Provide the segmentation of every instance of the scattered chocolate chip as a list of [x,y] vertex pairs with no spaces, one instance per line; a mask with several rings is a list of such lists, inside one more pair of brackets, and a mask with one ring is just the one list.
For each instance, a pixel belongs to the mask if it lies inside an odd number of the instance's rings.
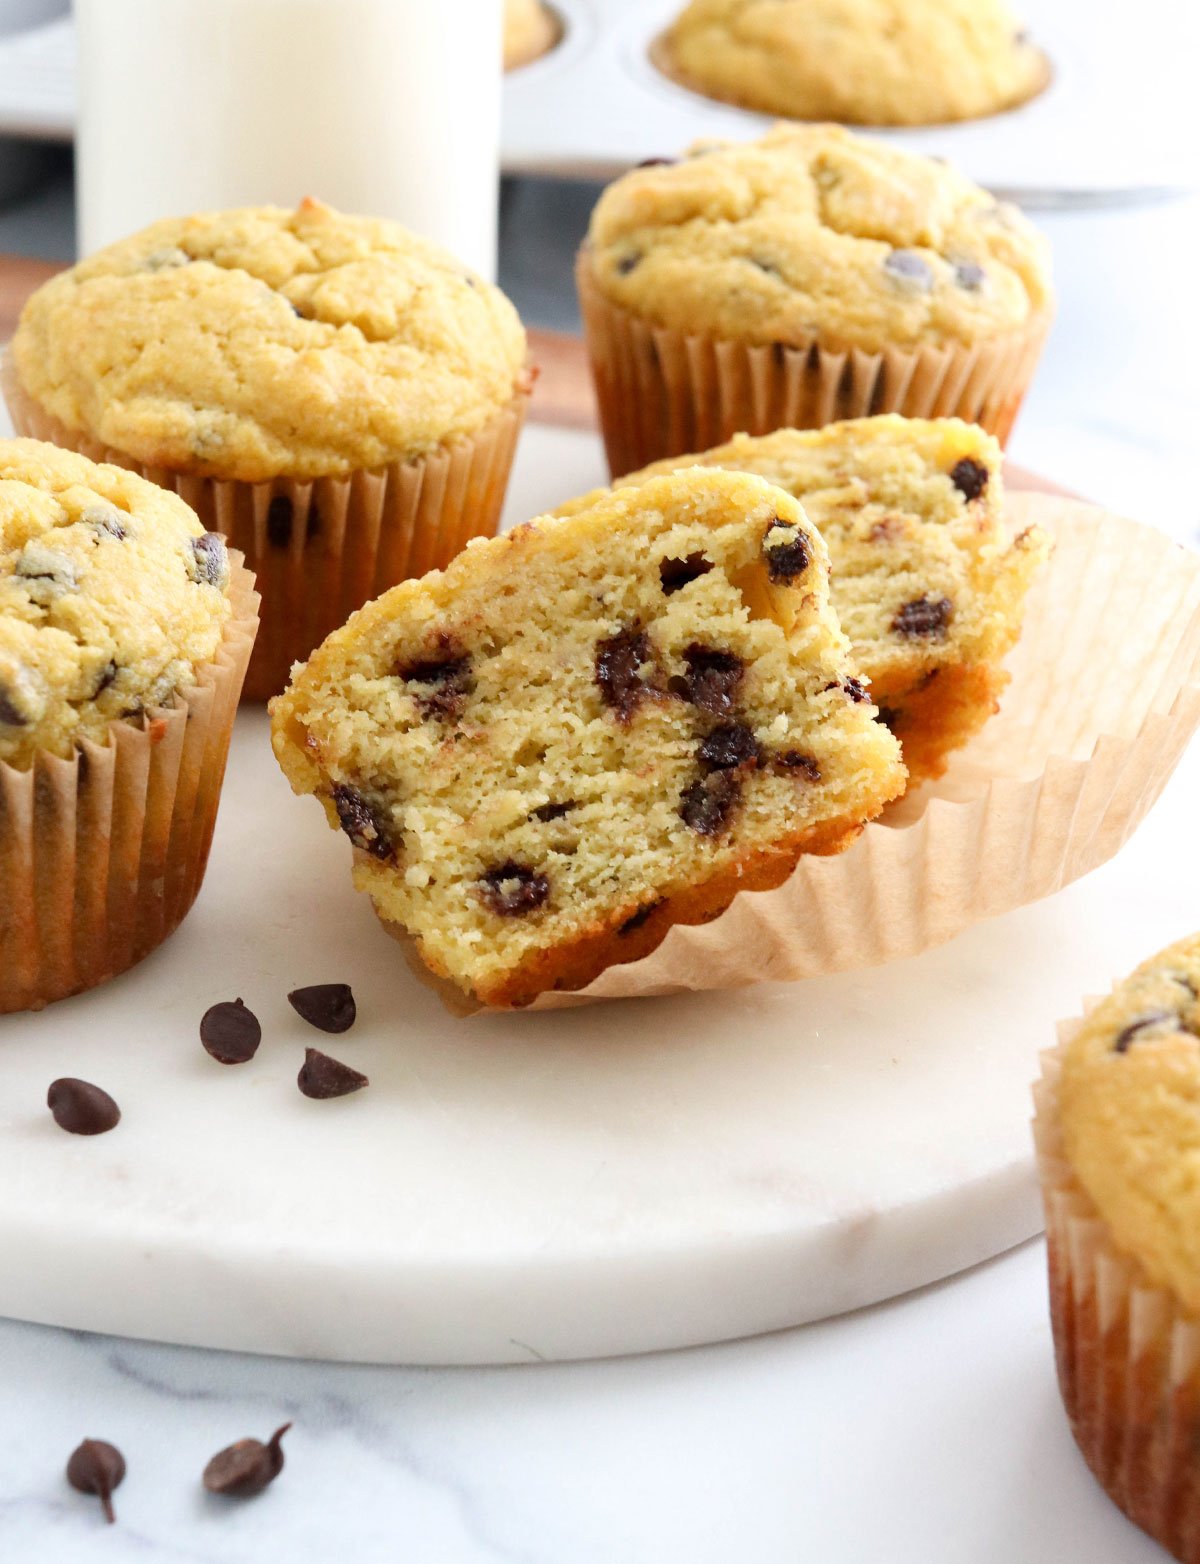
[[206,1464],[202,1479],[205,1489],[214,1494],[240,1498],[252,1497],[262,1492],[282,1471],[285,1462],[280,1440],[292,1426],[290,1422],[277,1429],[266,1444],[254,1438],[240,1440],[220,1451]]
[[741,682],[744,670],[742,659],[733,653],[693,643],[683,653],[688,672],[684,675],[673,677],[669,684],[670,692],[705,710],[721,717],[733,711],[733,697]]
[[657,156],[644,159],[635,165],[638,169],[661,166],[674,166],[678,160],[672,157]]
[[356,1005],[350,986],[343,982],[308,986],[291,991],[287,996],[289,1003],[299,1016],[318,1029],[331,1035],[347,1032],[356,1020]]
[[974,261],[965,260],[955,262],[953,267],[956,284],[965,291],[976,292],[980,291],[986,282],[987,275],[985,269]]
[[899,709],[886,705],[880,705],[877,712],[877,721],[894,732],[901,718],[902,713]]
[[546,876],[524,865],[510,860],[482,874],[479,881],[480,896],[489,908],[498,915],[509,917],[526,915],[546,903],[550,893],[549,881]]
[[950,600],[944,597],[931,598],[921,597],[903,605],[892,619],[890,628],[897,634],[911,638],[939,638],[943,636],[952,616],[953,606]]
[[1167,1021],[1178,1021],[1177,1015],[1173,1012],[1162,1010],[1150,1012],[1127,1025],[1117,1036],[1113,1051],[1124,1054],[1142,1031]]
[[702,741],[697,752],[700,763],[709,769],[722,770],[756,764],[760,756],[760,747],[754,733],[747,724],[737,721],[722,724],[709,733]]
[[193,559],[193,575],[196,582],[217,587],[224,587],[228,582],[229,570],[225,540],[219,533],[207,532],[201,536],[190,540]]
[[631,252],[619,258],[614,265],[619,276],[627,276],[639,265],[643,257],[640,252]]
[[67,1482],[77,1491],[84,1494],[97,1496],[100,1500],[106,1520],[111,1524],[116,1520],[111,1496],[126,1476],[126,1463],[120,1451],[108,1442],[87,1438],[71,1454],[66,1467]]
[[[803,574],[810,564],[811,556],[807,541],[803,533],[797,529],[794,535],[784,542],[774,544],[766,550],[768,577],[774,583],[789,583]],[[767,533],[783,528],[783,523],[773,522]]]
[[0,724],[16,727],[27,726],[30,719],[16,706],[13,695],[0,684]]
[[297,1083],[302,1095],[315,1100],[333,1099],[352,1093],[369,1085],[368,1076],[312,1047],[305,1049],[305,1061],[298,1074]]
[[97,534],[99,539],[108,538],[122,542],[127,536],[125,520],[120,512],[100,506],[92,506],[85,509],[80,518],[83,523],[93,529]]
[[421,661],[399,668],[397,675],[407,683],[430,687],[414,693],[419,707],[424,717],[452,717],[459,713],[467,697],[474,689],[470,657],[465,654],[441,659]]
[[332,797],[341,828],[357,848],[381,860],[390,860],[394,855],[390,823],[357,789],[348,784],[338,783],[332,787]]
[[617,931],[618,936],[627,936],[645,925],[654,913],[665,904],[665,898],[657,898],[645,904],[628,917],[618,926]]
[[98,1086],[75,1078],[58,1078],[50,1085],[47,1095],[47,1104],[57,1124],[69,1133],[89,1136],[104,1133],[114,1128],[120,1120],[120,1110],[112,1097]]
[[821,778],[820,766],[815,757],[808,753],[797,750],[788,750],[778,753],[773,759],[773,766],[791,776],[801,776],[806,780],[813,783],[819,782]]
[[988,484],[989,476],[987,467],[972,458],[966,457],[959,460],[951,470],[949,475],[954,485],[968,501],[973,501],[985,492]]
[[664,594],[671,595],[713,570],[713,565],[703,554],[696,552],[688,555],[684,558],[665,557],[660,561],[659,568],[661,583]]
[[203,1046],[210,1056],[222,1064],[231,1065],[247,1062],[253,1058],[261,1042],[261,1027],[256,1015],[238,998],[231,1002],[220,1002],[207,1009],[200,1022],[199,1035]]
[[866,703],[870,701],[870,696],[866,685],[856,677],[849,677],[842,681],[840,686],[852,703]]
[[575,801],[565,801],[567,802],[555,803],[551,802],[531,810],[531,817],[546,823],[562,818],[576,809],[579,804]]
[[896,283],[914,292],[929,292],[934,286],[934,273],[928,262],[915,251],[908,249],[896,249],[891,251],[884,261],[884,269]]
[[680,815],[688,826],[700,835],[713,836],[720,833],[741,796],[741,786],[736,770],[716,770],[698,779],[684,790],[680,805]]
[[277,494],[270,499],[267,511],[266,526],[268,540],[271,546],[278,548],[285,548],[291,543],[294,509],[292,499],[284,494]]
[[623,720],[627,720],[649,691],[639,675],[639,669],[652,661],[653,655],[648,637],[635,624],[597,643],[594,659],[594,676],[605,702]]

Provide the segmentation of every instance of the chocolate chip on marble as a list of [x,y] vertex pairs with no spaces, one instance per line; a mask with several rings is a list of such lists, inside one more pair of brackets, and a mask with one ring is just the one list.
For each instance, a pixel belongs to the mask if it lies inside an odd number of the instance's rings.
[[353,786],[345,783],[338,783],[333,786],[331,794],[341,827],[355,847],[383,861],[392,859],[395,853],[389,819]]
[[684,790],[680,804],[680,814],[686,824],[699,835],[714,836],[722,831],[740,798],[741,786],[737,770],[716,770],[697,779]]
[[639,669],[653,661],[653,651],[648,638],[639,626],[633,625],[597,642],[594,658],[594,677],[606,704],[623,720],[627,720],[649,692],[648,686],[639,676]]
[[722,716],[732,713],[734,696],[743,678],[744,666],[742,659],[734,653],[692,642],[683,653],[687,674],[674,676],[669,683],[670,692],[715,715]]
[[297,1084],[302,1094],[313,1100],[327,1100],[347,1095],[369,1086],[368,1076],[310,1046],[305,1052],[305,1061],[298,1074]]
[[474,689],[470,657],[466,655],[449,655],[443,658],[426,660],[402,666],[398,670],[398,676],[407,683],[423,687],[413,694],[424,717],[450,717],[459,714],[467,697]]
[[968,260],[961,260],[953,263],[953,270],[956,284],[965,291],[978,293],[983,287],[987,278],[986,270],[978,263]]
[[662,589],[665,595],[672,595],[691,583],[707,574],[715,567],[702,553],[694,552],[683,558],[665,557],[659,562],[659,570]]
[[127,536],[127,517],[117,510],[102,506],[89,506],[81,514],[81,521],[96,532],[99,540],[106,538],[122,542]]
[[719,725],[703,739],[698,748],[697,757],[702,765],[712,770],[723,770],[756,764],[760,757],[760,746],[751,728],[743,722],[733,721]]
[[884,269],[897,285],[914,292],[930,292],[934,284],[934,274],[931,266],[920,254],[910,249],[894,249],[883,261]]
[[773,583],[786,584],[795,580],[806,571],[812,559],[807,539],[802,532],[783,522],[774,521],[768,529],[767,536],[785,530],[785,541],[777,541],[766,548],[765,553],[769,578]]
[[950,600],[944,597],[931,598],[922,597],[904,604],[893,617],[890,628],[895,633],[908,638],[942,638],[953,614],[953,606]]
[[69,1457],[66,1467],[66,1480],[78,1492],[99,1497],[106,1520],[111,1524],[116,1520],[111,1496],[126,1476],[126,1465],[123,1455],[114,1445],[105,1441],[85,1438]]
[[229,565],[226,544],[220,533],[206,532],[201,536],[190,541],[193,564],[193,578],[197,583],[222,588],[229,582]]
[[104,1133],[114,1128],[120,1120],[120,1110],[112,1097],[96,1085],[76,1078],[60,1078],[51,1083],[47,1093],[47,1104],[57,1125],[69,1133],[88,1136]]
[[801,777],[812,783],[821,781],[821,773],[819,764],[815,757],[809,753],[793,749],[780,752],[773,757],[773,766],[790,776]]
[[657,910],[665,904],[665,898],[657,898],[640,907],[620,924],[616,930],[619,937],[627,936],[645,925]]
[[266,519],[266,528],[268,541],[272,547],[285,548],[291,543],[294,509],[293,501],[286,494],[275,494],[268,504]]
[[199,1035],[203,1046],[210,1056],[222,1064],[231,1065],[247,1062],[253,1058],[261,1042],[261,1027],[257,1017],[239,998],[231,1002],[220,1002],[207,1009],[200,1022]]
[[1173,1012],[1159,1009],[1145,1014],[1124,1027],[1115,1040],[1114,1051],[1118,1053],[1125,1053],[1141,1032],[1164,1022],[1178,1022],[1178,1016]]
[[579,804],[575,801],[566,801],[561,803],[550,802],[535,808],[531,811],[531,817],[546,824],[564,817],[576,809]]
[[485,872],[479,879],[479,895],[491,911],[503,917],[525,916],[545,904],[550,895],[550,883],[545,875],[529,867],[509,860]]
[[642,253],[634,251],[618,258],[615,264],[615,269],[619,276],[627,276],[640,264],[643,258]]
[[989,479],[989,471],[985,465],[969,457],[964,457],[954,464],[949,475],[953,484],[968,502],[975,500],[985,492]]
[[252,1438],[239,1440],[214,1455],[204,1469],[202,1480],[206,1490],[217,1495],[241,1498],[252,1497],[262,1492],[282,1471],[285,1462],[280,1440],[292,1426],[289,1421],[277,1429],[266,1443]]
[[343,982],[305,986],[289,992],[287,996],[289,1003],[299,1016],[317,1029],[330,1034],[340,1034],[350,1030],[356,1019],[356,1006],[351,987]]

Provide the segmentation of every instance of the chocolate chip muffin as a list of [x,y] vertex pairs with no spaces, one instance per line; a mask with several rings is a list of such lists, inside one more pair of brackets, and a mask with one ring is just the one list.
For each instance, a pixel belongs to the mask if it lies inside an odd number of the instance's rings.
[[505,0],[503,22],[504,67],[506,71],[527,64],[543,55],[558,41],[559,26],[554,14],[539,0]]
[[1047,1217],[1051,1304],[1060,1385],[1075,1438],[1097,1478],[1117,1504],[1176,1557],[1191,1564],[1200,1559],[1200,1480],[1195,1459],[1200,1426],[1200,1189],[1195,1158],[1200,1136],[1200,934],[1177,943],[1143,965],[1066,1034],[1060,1048],[1046,1058],[1037,1097],[1037,1141]]
[[288,668],[363,601],[405,576],[448,561],[470,536],[495,530],[527,391],[526,338],[509,301],[439,248],[389,222],[340,214],[311,199],[293,211],[261,207],[166,220],[90,257],[47,283],[28,300],[12,345],[6,390],[19,429],[127,466],[181,493],[208,527],[224,532],[257,570],[265,602],[264,628],[251,672],[250,694],[272,693],[283,685]]
[[[912,420],[886,415],[806,431],[785,430],[757,438],[742,436],[706,452],[660,463],[621,479],[621,487],[697,463],[757,474],[799,499],[830,550],[832,602],[882,718],[902,742],[910,784],[942,774],[952,751],[964,744],[992,715],[1008,679],[1001,663],[1019,637],[1025,594],[1049,547],[1047,535],[1033,527],[1014,537],[1004,522],[1000,447],[992,437],[960,420]],[[568,514],[588,499],[562,508]]]
[[211,836],[231,726],[256,624],[252,580],[218,533],[207,532],[181,499],[127,471],[31,440],[0,441],[0,1003],[0,1012],[32,1007],[99,982],[143,956],[179,923],[199,888]]
[[328,639],[273,706],[274,749],[296,792],[315,793],[355,847],[355,878],[385,922],[406,932],[429,971],[474,1004],[522,1006],[549,988],[579,988],[606,967],[653,950],[672,924],[703,922],[723,910],[739,890],[779,885],[803,852],[836,853],[904,787],[898,748],[857,680],[828,598],[828,560],[823,543],[794,499],[753,476],[697,469],[601,497],[569,519],[542,518],[496,541],[473,545],[443,573],[397,587]]
[[865,125],[927,125],[976,118],[1014,107],[1041,91],[1051,75],[1045,58],[1005,0],[758,0],[692,0],[651,51],[662,70],[694,91],[753,110],[804,120],[826,120]]
[[577,274],[610,462],[615,474],[748,432],[755,434],[889,411],[916,417],[960,416],[1006,439],[1053,313],[1048,254],[1039,233],[1018,213],[946,166],[830,125],[777,127],[754,143],[697,145],[681,161],[636,169],[606,189],[592,216]]

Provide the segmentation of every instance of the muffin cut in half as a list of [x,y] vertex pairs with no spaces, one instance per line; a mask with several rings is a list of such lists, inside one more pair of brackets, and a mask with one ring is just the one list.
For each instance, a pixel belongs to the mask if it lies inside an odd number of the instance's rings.
[[[991,717],[1008,679],[1001,662],[1019,638],[1025,595],[1050,546],[1045,533],[1033,527],[1014,537],[1004,522],[1000,447],[984,430],[955,419],[919,420],[889,415],[838,423],[812,431],[784,430],[758,438],[743,435],[701,454],[666,460],[623,478],[622,488],[695,463],[758,474],[799,499],[828,547],[832,565],[832,599],[854,657],[884,720],[900,738],[911,783],[943,774],[951,752],[962,745]],[[595,493],[561,507],[560,515],[594,503]]]
[[608,966],[654,949],[671,925],[712,919],[743,889],[781,884],[802,852],[836,853],[905,786],[897,741],[878,721],[855,672],[829,599],[826,549],[795,500],[754,476],[697,469],[601,497],[569,519],[541,518],[498,540],[473,544],[443,572],[397,586],[330,636],[272,705],[274,750],[295,791],[315,793],[355,846],[355,878],[386,924],[408,933],[427,969],[472,1003],[520,1007],[547,989],[581,987]]

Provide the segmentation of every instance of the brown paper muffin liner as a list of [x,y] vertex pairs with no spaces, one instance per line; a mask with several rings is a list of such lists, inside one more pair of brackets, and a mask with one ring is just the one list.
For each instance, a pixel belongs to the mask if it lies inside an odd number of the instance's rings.
[[1116,1249],[1107,1226],[1064,1157],[1058,1101],[1062,1053],[1079,1022],[1061,1024],[1059,1047],[1042,1056],[1042,1078],[1035,1087],[1034,1131],[1046,1218],[1051,1316],[1059,1384],[1074,1437],[1091,1470],[1114,1502],[1136,1523],[1185,1564],[1200,1564],[1200,1471],[1195,1454],[1200,1447],[1200,1324],[1185,1313],[1171,1293],[1150,1283],[1135,1260]]
[[0,1014],[35,1008],[95,986],[133,966],[167,938],[182,921],[200,889],[211,843],[233,724],[257,626],[259,600],[251,573],[231,550],[231,614],[214,660],[198,669],[196,683],[177,694],[171,706],[148,710],[140,723],[113,721],[105,744],[86,740],[69,760],[41,752],[27,771],[0,762]]
[[921,418],[958,417],[980,425],[1006,443],[1034,371],[1050,324],[1050,315],[1037,316],[1024,329],[972,346],[830,350],[814,338],[808,346],[752,345],[654,326],[609,301],[596,285],[586,245],[577,258],[577,284],[608,461],[614,479],[662,458],[702,451],[744,432],[755,436],[785,427],[814,428],[839,420],[889,413]]
[[286,687],[293,662],[302,661],[355,610],[401,580],[447,565],[472,537],[495,535],[528,402],[526,387],[496,417],[473,434],[450,442],[421,459],[305,482],[281,478],[255,484],[189,475],[142,463],[60,423],[24,391],[8,351],[0,362],[0,380],[16,431],[133,470],[160,486],[176,491],[196,512],[205,528],[222,532],[255,574],[262,599],[262,622],[242,694],[246,700],[266,700]]

